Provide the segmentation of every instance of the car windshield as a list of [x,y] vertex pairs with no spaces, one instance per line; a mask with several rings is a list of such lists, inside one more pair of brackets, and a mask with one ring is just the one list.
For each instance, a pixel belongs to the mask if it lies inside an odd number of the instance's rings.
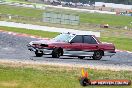
[[57,42],[67,42],[72,39],[75,35],[71,34],[61,34],[52,39],[53,40]]

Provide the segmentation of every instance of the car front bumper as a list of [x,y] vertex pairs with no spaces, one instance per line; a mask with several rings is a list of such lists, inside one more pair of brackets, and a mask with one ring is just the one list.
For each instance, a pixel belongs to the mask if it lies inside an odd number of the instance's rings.
[[42,52],[47,55],[53,54],[52,53],[53,50],[52,49],[44,48],[37,48],[30,45],[27,45],[28,50],[35,52]]

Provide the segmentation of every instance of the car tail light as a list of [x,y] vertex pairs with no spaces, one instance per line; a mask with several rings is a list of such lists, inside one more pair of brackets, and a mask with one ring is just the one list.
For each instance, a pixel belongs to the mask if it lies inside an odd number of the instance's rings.
[[115,50],[115,45],[113,45],[113,49]]

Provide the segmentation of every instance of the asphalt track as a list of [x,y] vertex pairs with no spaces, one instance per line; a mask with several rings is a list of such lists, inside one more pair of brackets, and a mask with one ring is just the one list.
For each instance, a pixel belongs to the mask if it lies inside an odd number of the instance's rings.
[[19,34],[20,35],[13,35],[12,33],[6,32],[0,32],[0,60],[6,60],[4,59],[12,60],[27,61],[39,62],[43,64],[46,63],[69,65],[73,66],[89,67],[103,69],[121,70],[131,70],[132,72],[132,53],[130,52],[121,51],[117,51],[116,55],[110,58],[111,57],[104,57],[100,60],[92,60],[92,59],[88,57],[83,60],[79,59],[76,57],[66,57],[62,56],[59,58],[51,58],[50,54],[42,57],[35,57],[35,55],[34,53],[29,51],[26,46],[29,42],[35,40],[40,40],[37,38],[32,38],[28,36],[24,36]]

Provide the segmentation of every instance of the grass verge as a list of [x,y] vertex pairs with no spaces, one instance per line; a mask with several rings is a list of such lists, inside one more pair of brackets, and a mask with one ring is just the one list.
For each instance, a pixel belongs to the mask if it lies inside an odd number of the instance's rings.
[[[106,42],[110,42],[114,44],[115,44],[116,48],[118,49],[132,51],[132,46],[131,48],[132,42],[132,38],[128,38],[116,37],[104,37],[104,36],[100,38],[102,40],[100,41]],[[60,33],[54,32],[50,32],[42,31],[34,30],[30,30],[19,28],[5,27],[0,27],[0,30],[10,31],[19,33],[23,33],[28,34],[35,35],[43,37],[53,38],[54,37],[58,34]]]
[[[64,13],[69,12],[67,13],[72,13],[72,14],[74,13],[79,15],[80,17],[80,22],[83,23],[99,24],[105,24],[103,23],[107,24],[106,23],[113,26],[127,26],[132,27],[130,24],[131,22],[131,17],[127,16],[122,16],[112,15],[104,14],[92,13],[78,12],[70,10],[59,9],[59,12]],[[43,15],[44,10],[35,9],[20,7],[11,6],[7,5],[0,5],[0,13],[5,14],[11,14],[16,15],[29,17],[42,18],[42,13]],[[55,12],[57,11],[58,13],[58,9],[50,8],[49,8],[50,10],[53,9],[52,12],[55,11]]]
[[[80,86],[78,79],[81,75],[80,70],[81,72],[81,68],[65,67],[52,66],[42,65],[35,65],[31,66],[26,64],[27,65],[21,64],[12,64],[15,66],[10,66],[9,62],[8,65],[4,64],[0,65],[0,88],[82,88],[82,86]],[[88,73],[89,73],[89,77],[91,80],[98,79],[127,79],[132,80],[132,73],[128,71],[104,71],[89,69],[87,69]],[[88,86],[88,88],[124,88],[128,88],[132,87],[132,86]],[[20,66],[17,66],[18,65]]]
[[13,6],[4,5],[0,5],[0,13],[5,14],[9,14],[22,16],[29,17],[42,18],[42,15],[44,11],[42,10],[30,8],[19,7]]
[[132,46],[131,48],[132,44],[132,39],[130,38],[124,38],[110,37],[101,37],[101,41],[105,42],[109,42],[114,44],[116,48],[116,49],[125,50],[132,51]]
[[50,32],[38,30],[31,30],[20,28],[6,27],[4,27],[0,26],[0,30],[9,31],[19,33],[23,33],[27,34],[34,35],[42,37],[50,38],[54,37],[58,34],[60,33],[54,32]]

